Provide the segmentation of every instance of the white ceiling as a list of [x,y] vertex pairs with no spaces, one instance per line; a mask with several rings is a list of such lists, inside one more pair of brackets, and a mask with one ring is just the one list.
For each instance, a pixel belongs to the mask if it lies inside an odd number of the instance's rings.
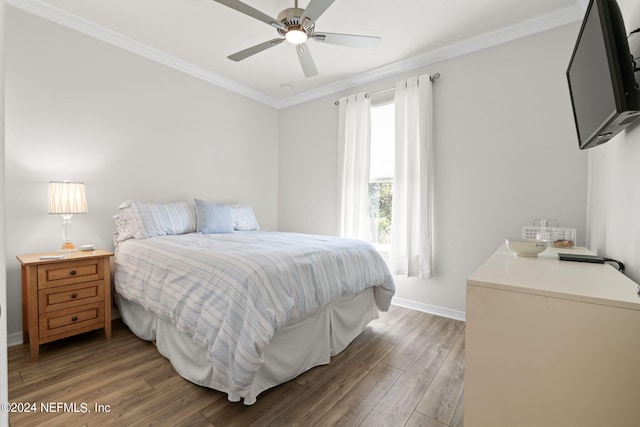
[[[285,42],[240,62],[228,60],[228,55],[278,36],[275,28],[211,0],[9,0],[8,4],[93,36],[276,107],[282,107],[444,59],[580,20],[584,13],[584,0],[338,0],[316,21],[316,31],[381,36],[380,46],[373,49],[355,49],[309,41],[308,45],[319,72],[318,77],[304,78],[293,44]],[[243,0],[248,5],[276,18],[280,11],[294,6],[294,0]],[[305,9],[309,0],[300,0],[299,6]]]

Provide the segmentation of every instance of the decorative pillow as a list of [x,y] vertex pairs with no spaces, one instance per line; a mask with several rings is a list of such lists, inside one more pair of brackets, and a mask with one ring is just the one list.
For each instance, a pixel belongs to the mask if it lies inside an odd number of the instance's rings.
[[122,204],[120,209],[124,218],[129,224],[134,238],[139,239],[168,235],[177,235],[195,232],[197,222],[195,204],[188,202],[182,202],[163,204],[149,204],[134,201]]
[[207,202],[199,199],[194,199],[197,215],[197,232],[204,234],[214,234],[235,232],[231,218],[231,211],[229,206],[224,204],[214,203]]
[[134,233],[133,233],[131,225],[122,212],[121,212],[113,216],[114,221],[116,225],[116,230],[113,237],[114,246],[123,241],[134,238]]
[[235,230],[242,231],[249,231],[260,230],[259,225],[256,218],[253,210],[251,206],[237,205],[230,205],[232,223]]

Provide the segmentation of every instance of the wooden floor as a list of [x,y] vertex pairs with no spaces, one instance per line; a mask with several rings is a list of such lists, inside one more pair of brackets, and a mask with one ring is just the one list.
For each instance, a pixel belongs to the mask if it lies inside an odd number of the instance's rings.
[[315,368],[289,382],[262,393],[254,406],[228,402],[225,394],[194,385],[178,376],[168,361],[160,355],[152,344],[138,339],[119,321],[114,321],[112,339],[108,342],[100,331],[41,346],[39,362],[30,362],[28,345],[9,348],[9,397],[12,404],[28,404],[35,412],[10,413],[10,426],[132,426],[145,425],[168,426],[325,426],[334,425],[357,426],[462,426],[464,359],[464,323],[394,306],[371,325],[328,365]]

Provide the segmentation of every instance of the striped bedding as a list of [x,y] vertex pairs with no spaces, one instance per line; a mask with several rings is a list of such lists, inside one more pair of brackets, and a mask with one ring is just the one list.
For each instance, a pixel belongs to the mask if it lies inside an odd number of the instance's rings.
[[129,240],[119,243],[116,249],[114,277],[117,292],[123,297],[138,304],[176,325],[178,330],[190,336],[195,343],[206,348],[215,369],[215,384],[237,396],[245,395],[262,363],[262,354],[277,329],[332,303],[342,297],[373,287],[377,306],[382,312],[388,309],[395,290],[392,276],[378,252],[367,242],[333,237],[277,232],[252,231],[223,234],[193,234],[163,236],[140,240]]

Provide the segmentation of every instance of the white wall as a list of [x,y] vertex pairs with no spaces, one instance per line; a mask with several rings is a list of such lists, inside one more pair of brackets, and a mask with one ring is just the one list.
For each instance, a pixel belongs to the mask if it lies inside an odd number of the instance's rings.
[[[465,280],[501,243],[503,238],[520,235],[521,226],[531,224],[535,218],[556,218],[564,226],[577,227],[579,245],[585,243],[587,154],[578,150],[565,74],[579,26],[575,24],[439,63],[347,92],[372,91],[392,87],[397,80],[424,72],[441,74],[434,87],[435,107],[435,276],[432,280],[398,279],[396,296],[416,306],[462,317],[465,309]],[[333,104],[340,94],[283,110],[280,115],[279,190],[279,228],[283,230],[333,234],[337,233],[337,186],[336,182],[337,136],[337,108]]]
[[73,216],[72,239],[75,244],[93,243],[106,249],[112,249],[113,215],[121,201],[132,199],[151,202],[190,200],[196,197],[219,201],[252,204],[263,229],[276,229],[277,222],[278,111],[274,109],[8,6],[6,12],[6,253],[10,335],[21,331],[20,267],[15,257],[20,254],[57,250],[61,244],[61,218],[47,213],[47,182],[53,179],[82,180],[87,184],[89,214]]
[[518,236],[521,226],[541,217],[556,218],[564,225],[578,227],[578,244],[585,243],[587,154],[577,149],[564,73],[579,26],[572,25],[443,62],[332,96],[278,111],[7,6],[6,253],[10,334],[20,332],[20,271],[15,255],[56,249],[61,242],[60,218],[46,214],[47,182],[52,179],[77,179],[87,182],[90,214],[74,216],[73,241],[111,248],[112,219],[118,204],[127,198],[159,202],[203,198],[252,204],[264,229],[336,234],[337,109],[333,102],[342,95],[363,90],[373,91],[393,86],[396,80],[423,72],[440,72],[442,76],[435,84],[436,188],[436,277],[431,280],[399,279],[397,296],[401,300],[463,316],[466,278],[508,236]]
[[[625,265],[627,275],[640,284],[640,208],[640,123],[636,122],[620,134],[606,143],[589,150],[588,227],[588,245],[591,250],[601,255],[622,261]],[[627,33],[640,27],[640,3],[634,0],[618,0],[624,16]],[[631,41],[632,54],[636,57],[640,57],[640,35],[636,35]],[[640,71],[636,76],[636,80],[640,83]]]

